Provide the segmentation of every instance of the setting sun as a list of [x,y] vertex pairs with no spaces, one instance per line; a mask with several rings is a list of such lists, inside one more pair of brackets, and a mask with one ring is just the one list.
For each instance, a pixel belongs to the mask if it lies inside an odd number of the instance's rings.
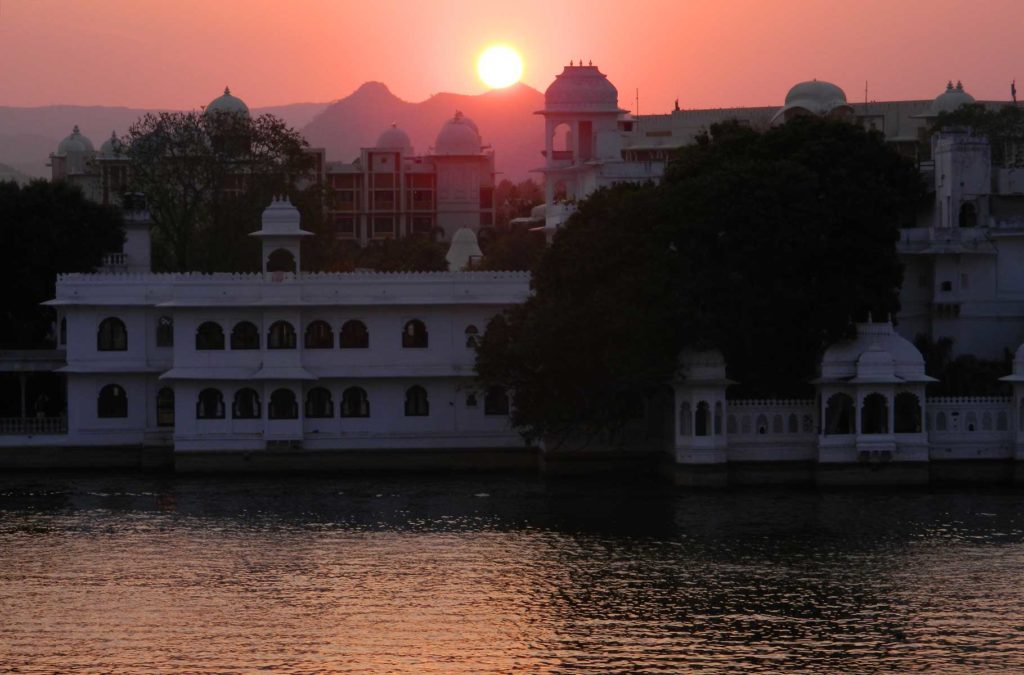
[[522,58],[514,48],[503,45],[493,45],[485,50],[480,56],[477,63],[477,71],[480,78],[487,86],[493,89],[504,88],[512,85],[520,80],[523,70]]

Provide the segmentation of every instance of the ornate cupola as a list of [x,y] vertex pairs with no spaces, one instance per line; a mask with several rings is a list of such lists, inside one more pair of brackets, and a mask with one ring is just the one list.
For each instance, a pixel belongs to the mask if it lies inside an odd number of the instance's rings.
[[275,198],[263,212],[261,230],[249,234],[262,240],[262,271],[267,278],[278,281],[297,276],[301,269],[300,260],[300,243],[303,238],[314,233],[300,229],[301,216],[297,208],[285,197]]

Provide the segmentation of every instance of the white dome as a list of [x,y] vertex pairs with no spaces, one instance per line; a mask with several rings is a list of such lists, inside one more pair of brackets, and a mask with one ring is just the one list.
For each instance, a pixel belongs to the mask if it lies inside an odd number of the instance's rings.
[[474,232],[469,228],[464,227],[457,230],[453,236],[446,258],[450,271],[458,271],[466,268],[474,259],[479,260],[483,255]]
[[799,112],[823,117],[832,115],[838,112],[852,112],[852,106],[850,106],[842,89],[836,85],[825,81],[812,80],[794,85],[786,95],[784,105],[773,117],[773,121],[785,116],[790,112]]
[[717,349],[704,350],[684,349],[678,357],[678,372],[684,382],[727,383],[726,374],[726,362],[723,354]]
[[480,155],[482,147],[482,141],[474,123],[457,111],[452,119],[448,120],[444,125],[438,135],[435,142],[435,155]]
[[375,147],[391,149],[403,150],[412,155],[412,148],[411,141],[407,133],[395,125],[397,124],[393,124],[379,136]]
[[261,220],[263,233],[269,235],[283,235],[296,234],[301,232],[300,226],[301,218],[299,210],[286,198],[279,199],[275,198],[267,208],[263,211]]
[[959,80],[954,88],[952,81],[947,83],[947,89],[936,97],[929,106],[929,116],[937,116],[941,113],[946,113],[951,112],[959,108],[963,105],[974,103],[976,99],[964,90],[962,83]]
[[545,91],[545,111],[556,112],[624,112],[619,109],[617,89],[597,67],[592,65],[584,66],[566,66]]
[[120,140],[116,137],[116,132],[112,131],[111,136],[100,146],[100,154],[106,157],[112,157],[123,156],[123,146]]
[[65,138],[58,144],[57,156],[65,156],[71,153],[94,152],[94,147],[90,140],[80,132],[79,127],[75,125],[71,134]]
[[206,114],[217,113],[233,113],[242,115],[246,117],[250,115],[247,105],[240,99],[232,95],[229,88],[225,87],[224,94],[210,102],[205,109]]
[[861,377],[861,370],[866,369],[863,373],[874,372],[891,363],[891,375],[900,381],[909,382],[926,382],[934,380],[925,374],[924,358],[914,345],[894,331],[892,323],[861,323],[856,325],[857,335],[854,339],[841,341],[829,347],[823,357],[821,367],[822,380],[848,380],[855,377]]

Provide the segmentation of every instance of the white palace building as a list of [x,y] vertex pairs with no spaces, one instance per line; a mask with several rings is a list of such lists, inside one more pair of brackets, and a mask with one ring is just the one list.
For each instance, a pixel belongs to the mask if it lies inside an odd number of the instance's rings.
[[[473,377],[474,345],[492,315],[529,297],[529,274],[461,271],[470,255],[479,254],[471,231],[488,221],[494,154],[481,146],[477,127],[458,115],[441,131],[451,151],[419,168],[400,130],[391,130],[355,164],[331,168],[330,185],[353,192],[338,220],[363,242],[380,232],[411,233],[440,227],[452,242],[449,273],[306,273],[299,264],[299,243],[304,235],[297,210],[284,200],[271,203],[262,216],[262,272],[251,274],[157,274],[150,272],[148,222],[144,213],[128,213],[127,245],[112,267],[94,273],[61,275],[53,301],[60,328],[58,372],[66,378],[67,408],[58,425],[29,419],[0,436],[0,448],[64,448],[64,459],[85,448],[166,448],[179,471],[230,468],[324,468],[373,464],[403,468],[429,456],[443,456],[445,465],[519,466],[536,459],[508,423],[509,393],[481,390]],[[924,359],[909,340],[918,334],[954,338],[957,350],[992,359],[1024,342],[1024,167],[993,164],[987,141],[965,132],[941,133],[924,144],[926,124],[940,113],[974,99],[953,83],[933,101],[850,104],[837,86],[817,81],[795,85],[781,108],[675,112],[666,116],[633,117],[619,107],[616,89],[595,66],[567,66],[545,93],[544,177],[548,204],[536,209],[533,223],[554,232],[579,199],[605,184],[659,179],[670,152],[715,121],[735,118],[756,126],[807,114],[834,116],[881,129],[902,153],[913,156],[934,188],[934,204],[898,243],[907,270],[899,322],[858,324],[856,339],[832,346],[823,357],[816,399],[792,401],[729,400],[724,361],[715,352],[682,354],[674,393],[671,432],[655,442],[678,465],[720,465],[738,462],[795,462],[817,465],[931,463],[952,460],[1024,460],[1024,347],[1007,377],[1014,395],[1004,398],[927,398]],[[89,173],[75,153],[87,144],[76,137],[54,155],[55,171]],[[372,188],[396,189],[389,224],[374,212]],[[121,181],[113,142],[102,151],[111,185]],[[443,203],[458,191],[451,231],[445,222]],[[380,182],[372,167],[379,163],[399,179]],[[270,265],[271,257],[288,261],[287,270]]]

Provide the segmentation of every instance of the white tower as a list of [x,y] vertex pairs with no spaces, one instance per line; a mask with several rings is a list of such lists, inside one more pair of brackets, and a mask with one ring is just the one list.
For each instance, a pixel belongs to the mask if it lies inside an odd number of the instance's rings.
[[300,256],[300,243],[303,237],[310,236],[314,233],[300,229],[300,214],[297,208],[286,198],[274,199],[262,214],[262,230],[249,234],[262,240],[262,256],[261,269],[266,279],[278,281],[288,278],[289,273],[293,278],[301,271]]

